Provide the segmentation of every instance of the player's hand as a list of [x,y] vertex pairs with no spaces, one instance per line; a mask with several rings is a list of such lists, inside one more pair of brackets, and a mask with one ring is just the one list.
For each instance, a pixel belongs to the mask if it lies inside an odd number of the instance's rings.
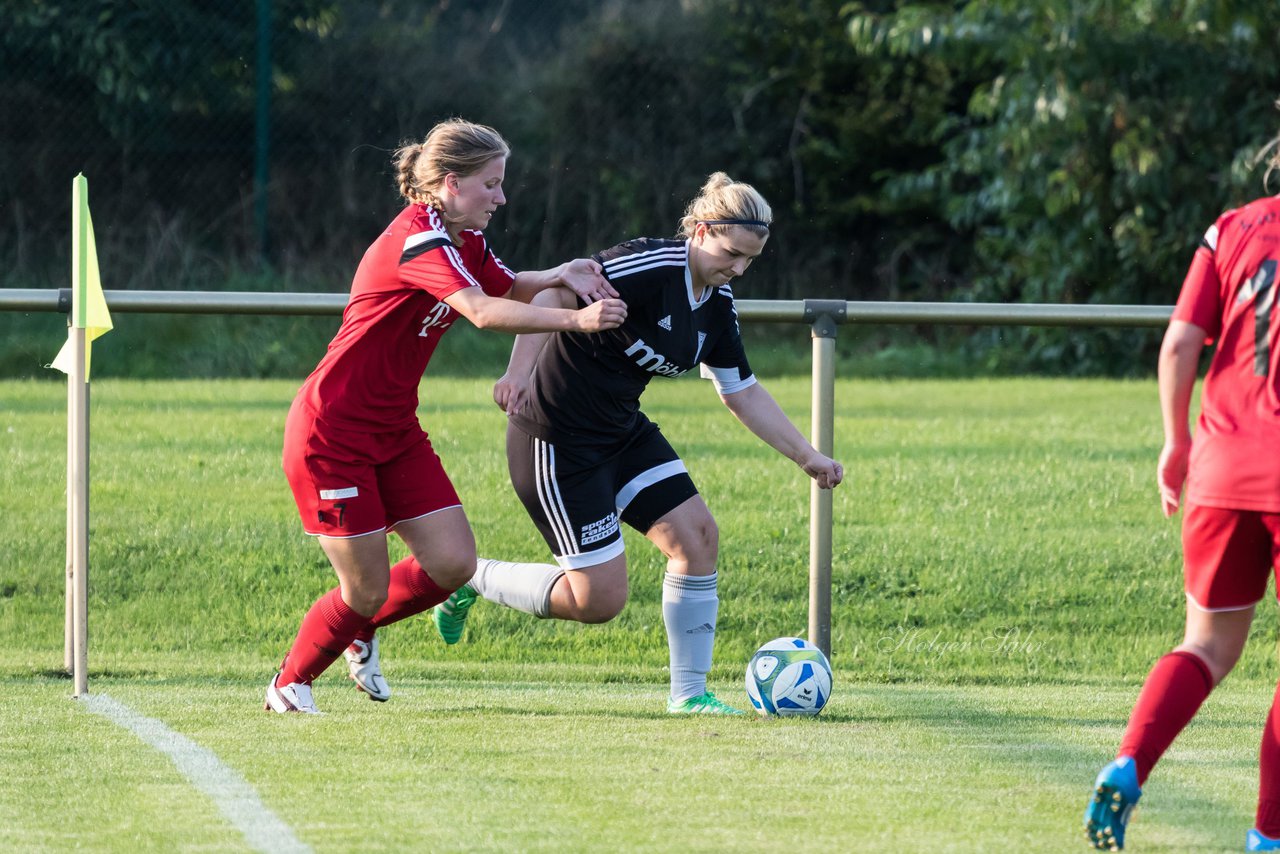
[[623,323],[627,315],[626,305],[622,300],[614,298],[607,298],[594,303],[575,312],[576,331],[585,332],[598,332],[618,327]]
[[562,266],[559,278],[561,283],[590,305],[605,299],[619,297],[618,293],[603,275],[601,266],[593,259],[581,258],[566,263]]
[[821,489],[832,489],[842,482],[844,474],[843,466],[836,461],[816,451],[800,465],[806,474],[815,480]]
[[1191,446],[1189,442],[1177,443],[1165,443],[1160,455],[1157,472],[1158,488],[1164,515],[1170,518],[1178,509],[1182,490],[1187,476]]
[[494,386],[493,395],[494,402],[509,416],[517,415],[529,400],[530,375],[518,376],[508,372],[501,377]]

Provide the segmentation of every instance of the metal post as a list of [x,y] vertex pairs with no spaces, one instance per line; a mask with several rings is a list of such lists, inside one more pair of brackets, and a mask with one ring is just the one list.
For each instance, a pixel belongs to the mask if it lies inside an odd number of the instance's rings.
[[64,670],[69,675],[75,675],[75,664],[74,628],[75,622],[74,602],[76,597],[75,586],[75,499],[75,428],[77,391],[72,380],[68,375],[67,395],[67,444],[65,493],[66,518],[65,541],[65,593],[64,616]]
[[[65,587],[64,610],[64,670],[69,675],[74,675],[74,611],[73,604],[75,596],[74,581],[74,511],[73,504],[75,479],[73,463],[75,450],[74,437],[75,387],[68,376],[67,421],[67,441],[65,499],[66,516],[65,539]],[[57,291],[57,311],[67,314],[67,326],[71,329],[72,292],[70,288],[62,288]]]
[[[833,455],[834,410],[835,341],[838,323],[846,318],[846,305],[845,301],[805,300],[805,320],[810,322],[813,342],[812,389],[812,443],[818,451],[828,456]],[[815,480],[811,486],[810,556],[809,577],[809,640],[831,658],[832,570],[832,542],[833,514],[832,491],[819,488]]]
[[72,506],[73,600],[73,657],[74,697],[80,697],[88,694],[87,667],[87,583],[88,561],[88,386],[84,373],[86,342],[86,329],[81,327],[72,329],[72,355],[74,367],[68,378],[70,389],[69,400],[72,410],[71,421],[74,426],[74,448],[72,456],[72,492],[69,498]]
[[74,642],[74,620],[75,582],[74,561],[75,545],[73,532],[74,526],[74,509],[73,505],[74,483],[72,460],[74,451],[70,429],[74,411],[72,397],[75,391],[68,387],[68,460],[66,482],[66,536],[65,551],[66,557],[65,576],[64,623],[64,670],[69,676],[75,673]]

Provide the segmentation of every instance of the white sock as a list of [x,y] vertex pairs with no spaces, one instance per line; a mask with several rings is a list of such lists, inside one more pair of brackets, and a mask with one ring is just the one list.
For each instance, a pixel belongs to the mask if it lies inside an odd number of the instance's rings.
[[516,563],[480,558],[477,563],[477,571],[468,585],[485,599],[543,618],[549,617],[552,588],[565,571],[558,566],[549,564]]
[[706,576],[691,576],[667,572],[664,579],[662,607],[670,651],[671,698],[677,702],[706,693],[706,676],[711,668],[716,621],[718,610],[717,573]]

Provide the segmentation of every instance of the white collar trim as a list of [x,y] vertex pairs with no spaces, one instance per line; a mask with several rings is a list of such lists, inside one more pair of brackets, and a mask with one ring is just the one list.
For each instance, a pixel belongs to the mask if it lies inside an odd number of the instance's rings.
[[684,275],[687,296],[691,310],[695,310],[708,301],[716,289],[710,286],[705,287],[701,300],[695,298],[690,265],[691,249],[691,239],[686,239],[685,243],[686,261]]

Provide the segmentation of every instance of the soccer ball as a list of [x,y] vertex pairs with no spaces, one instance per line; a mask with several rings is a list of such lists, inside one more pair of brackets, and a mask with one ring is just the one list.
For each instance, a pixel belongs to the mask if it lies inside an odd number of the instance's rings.
[[808,641],[793,637],[781,637],[764,644],[752,657],[746,668],[745,681],[747,695],[754,709],[764,716],[814,716],[822,710],[829,699],[832,685],[832,675],[829,663],[822,651]]

